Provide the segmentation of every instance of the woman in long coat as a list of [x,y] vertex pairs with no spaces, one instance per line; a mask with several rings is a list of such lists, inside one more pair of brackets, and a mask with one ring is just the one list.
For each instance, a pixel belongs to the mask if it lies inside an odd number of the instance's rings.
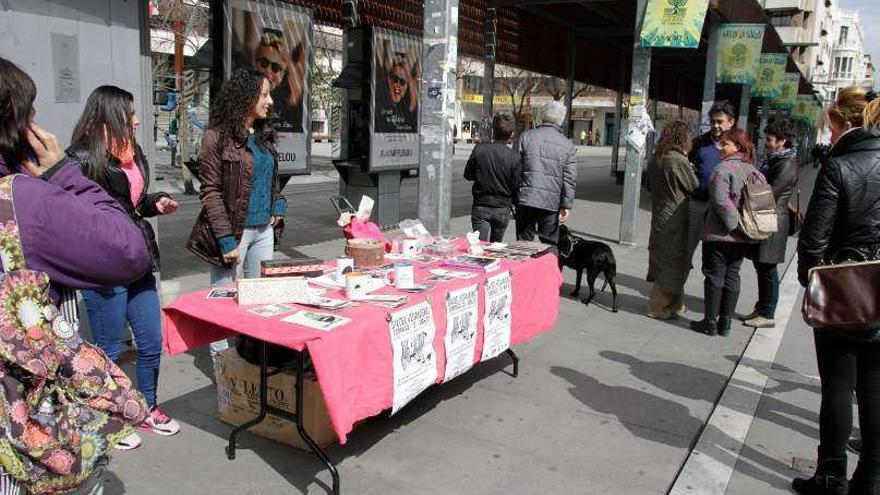
[[793,123],[785,117],[771,122],[765,129],[767,157],[764,164],[759,168],[765,175],[768,183],[772,187],[777,208],[778,227],[777,232],[759,244],[752,256],[758,279],[758,299],[752,313],[743,317],[745,325],[757,328],[771,328],[775,326],[774,316],[779,294],[779,281],[777,265],[785,261],[789,227],[788,204],[797,184],[797,160],[794,139],[795,135]]
[[689,195],[700,185],[687,156],[691,147],[691,138],[686,123],[677,121],[665,126],[648,170],[652,201],[652,216],[649,246],[649,266],[647,280],[653,283],[647,315],[652,318],[665,319],[684,314],[686,309],[683,303],[685,283],[690,273],[691,265],[686,250],[689,227]]

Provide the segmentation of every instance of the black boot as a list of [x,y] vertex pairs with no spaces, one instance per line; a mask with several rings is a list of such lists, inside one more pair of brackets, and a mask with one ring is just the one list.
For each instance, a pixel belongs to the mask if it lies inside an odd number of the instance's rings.
[[819,459],[815,474],[810,478],[795,478],[792,482],[792,488],[798,493],[802,495],[846,495],[848,489],[846,473],[846,458]]
[[718,334],[725,337],[730,334],[732,318],[734,314],[736,305],[738,299],[739,291],[732,291],[725,289],[722,293],[718,326]]
[[691,322],[690,326],[694,330],[714,337],[718,332],[717,321],[721,303],[722,290],[711,285],[708,280],[704,282],[704,299],[705,308],[703,320]]
[[880,475],[876,474],[870,474],[863,463],[860,461],[849,484],[847,495],[880,495]]

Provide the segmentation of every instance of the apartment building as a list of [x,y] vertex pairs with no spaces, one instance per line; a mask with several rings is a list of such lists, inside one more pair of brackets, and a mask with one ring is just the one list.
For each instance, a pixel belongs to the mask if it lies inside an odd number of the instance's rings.
[[874,67],[869,54],[865,53],[863,29],[857,11],[845,10],[839,10],[834,22],[832,35],[834,41],[831,70],[829,83],[834,95],[841,88],[854,85],[861,86],[874,86]]

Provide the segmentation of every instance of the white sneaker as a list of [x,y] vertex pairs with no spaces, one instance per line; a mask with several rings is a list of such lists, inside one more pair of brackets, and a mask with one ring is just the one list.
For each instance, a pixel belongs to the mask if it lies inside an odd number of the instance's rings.
[[114,446],[115,449],[120,450],[132,450],[137,448],[141,446],[143,442],[140,436],[135,432],[131,433],[131,434],[120,441]]
[[760,316],[756,316],[752,318],[744,321],[743,324],[746,326],[757,328],[771,328],[775,327],[775,323],[774,319],[770,319]]
[[177,422],[165,414],[158,406],[154,406],[145,420],[140,426],[141,429],[151,431],[156,434],[164,436],[171,436],[180,432],[181,428],[178,422]]

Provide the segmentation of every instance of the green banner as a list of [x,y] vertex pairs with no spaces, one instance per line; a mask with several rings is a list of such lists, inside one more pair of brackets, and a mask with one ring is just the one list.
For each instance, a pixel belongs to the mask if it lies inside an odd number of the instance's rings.
[[750,85],[754,85],[757,80],[758,66],[763,43],[765,24],[723,24],[719,30],[718,61],[715,80],[719,83],[730,83]]
[[698,48],[708,5],[708,0],[648,0],[644,21],[640,34],[640,46],[647,47]]
[[751,94],[754,97],[767,98],[776,98],[780,96],[781,92],[781,85],[785,71],[788,55],[785,53],[769,53],[760,55],[758,73],[756,82],[751,88]]
[[770,104],[771,108],[779,110],[790,110],[794,107],[799,87],[800,75],[797,73],[785,73],[780,84],[780,93],[779,97],[771,99]]
[[811,95],[797,95],[795,104],[791,111],[790,115],[793,120],[805,123],[809,123],[811,117],[814,99]]

